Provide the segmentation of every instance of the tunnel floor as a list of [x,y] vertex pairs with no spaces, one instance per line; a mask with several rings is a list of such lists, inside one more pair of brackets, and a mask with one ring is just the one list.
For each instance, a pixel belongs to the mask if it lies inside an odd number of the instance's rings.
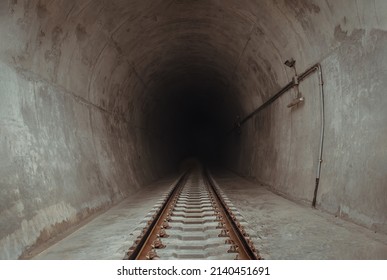
[[[372,231],[314,209],[290,201],[270,191],[263,186],[252,183],[231,173],[222,171],[213,174],[215,180],[249,224],[249,229],[257,235],[252,239],[264,259],[387,259],[387,236]],[[37,255],[30,255],[32,259],[122,259],[136,237],[135,231],[143,221],[145,217],[163,194],[170,189],[176,178],[169,177],[152,184],[123,201]]]

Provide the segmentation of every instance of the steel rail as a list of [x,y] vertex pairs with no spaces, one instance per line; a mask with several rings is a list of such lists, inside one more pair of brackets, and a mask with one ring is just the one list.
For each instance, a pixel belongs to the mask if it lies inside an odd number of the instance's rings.
[[220,206],[226,220],[225,226],[229,229],[230,239],[234,241],[238,248],[239,259],[254,260],[262,259],[261,258],[258,253],[251,241],[249,242],[247,238],[248,236],[241,225],[237,221],[236,217],[231,210],[227,205],[222,196],[219,192],[214,183],[213,180],[209,174],[207,168],[204,172],[204,176],[208,183],[210,191],[214,194]]
[[149,242],[151,238],[156,234],[157,236],[156,230],[160,230],[162,226],[158,226],[158,224],[165,219],[166,211],[171,203],[176,194],[181,188],[185,181],[189,173],[189,170],[181,176],[175,186],[170,192],[162,205],[157,213],[153,216],[153,220],[149,223],[147,229],[144,230],[142,236],[138,236],[141,238],[135,241],[135,246],[131,247],[129,250],[127,259],[131,260],[140,259],[147,259],[146,250],[147,248],[150,252],[153,244]]
[[[225,238],[224,244],[230,244],[229,250],[225,249],[224,253],[236,253],[236,259],[253,260],[261,259],[251,239],[230,208],[223,197],[218,187],[210,175],[208,170],[204,169],[199,175],[203,177],[202,186],[207,194],[212,206],[214,213],[214,222],[218,222],[216,229],[220,229],[220,234],[216,237]],[[162,242],[163,238],[168,237],[165,230],[170,228],[169,222],[173,222],[173,218],[175,206],[177,205],[191,171],[186,171],[179,179],[173,188],[168,194],[159,208],[149,221],[143,230],[127,253],[126,259],[132,260],[159,259],[156,250],[162,249],[166,247]],[[193,204],[197,204],[196,200]]]

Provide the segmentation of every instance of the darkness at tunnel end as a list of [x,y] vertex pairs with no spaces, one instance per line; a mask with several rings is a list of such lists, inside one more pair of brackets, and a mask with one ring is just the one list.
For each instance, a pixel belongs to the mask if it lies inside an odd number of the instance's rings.
[[[191,158],[195,158],[201,161],[203,165],[221,166],[226,159],[233,152],[227,142],[227,136],[234,123],[240,109],[236,93],[231,92],[230,88],[220,84],[201,77],[195,77],[195,79],[189,80],[185,80],[184,83],[169,85],[162,85],[148,94],[153,97],[149,105],[151,109],[148,114],[146,120],[146,127],[150,129],[149,137],[154,137],[154,141],[151,141],[151,149],[156,153],[155,157],[162,157],[161,161],[169,164],[176,170],[185,159]],[[204,72],[202,77],[207,77]]]

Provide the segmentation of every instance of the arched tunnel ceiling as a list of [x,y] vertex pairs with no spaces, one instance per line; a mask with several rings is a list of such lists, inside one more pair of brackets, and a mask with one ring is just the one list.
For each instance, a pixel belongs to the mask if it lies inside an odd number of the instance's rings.
[[[159,107],[160,100],[174,96],[168,92],[189,87],[194,83],[217,90],[219,99],[226,100],[221,112],[229,112],[224,120],[231,126],[237,115],[245,116],[259,106],[292,78],[293,72],[282,64],[291,57],[296,59],[298,69],[304,69],[339,50],[340,46],[347,46],[346,51],[355,58],[362,47],[372,47],[377,30],[383,30],[386,24],[385,1],[360,2],[296,0],[258,1],[249,0],[235,1],[228,0],[196,1],[185,0],[163,1],[108,1],[104,0],[92,1],[20,1],[14,0],[3,4],[2,11],[8,11],[12,16],[3,18],[3,26],[10,26],[0,45],[7,50],[3,58],[26,76],[38,77],[63,89],[77,100],[124,121],[135,127],[143,128],[157,125],[153,108]],[[356,39],[361,46],[352,47]]]
[[5,58],[24,75],[38,77],[63,89],[77,100],[128,124],[135,129],[141,129],[141,141],[146,142],[147,133],[163,134],[163,129],[170,119],[164,118],[164,113],[175,100],[176,88],[183,92],[194,84],[201,85],[198,90],[214,89],[214,100],[224,100],[216,105],[218,111],[223,117],[221,127],[232,127],[237,117],[244,117],[269,98],[292,78],[293,71],[283,65],[284,60],[294,57],[297,62],[297,69],[304,69],[337,51],[343,45],[356,56],[356,48],[351,47],[352,41],[372,42],[374,37],[372,30],[384,29],[387,17],[382,12],[386,4],[382,1],[373,1],[373,5],[353,2],[299,0],[255,1],[251,0],[235,1],[193,1],[185,0],[163,1],[103,1],[14,1],[7,3],[12,17],[4,19],[4,26],[12,26],[2,42],[4,48],[9,50]]
[[[127,111],[126,105],[130,99],[143,99],[143,87],[158,87],[171,77],[177,81],[182,79],[183,74],[214,80],[227,85],[239,75],[237,69],[242,60],[255,64],[253,68],[256,75],[263,81],[270,80],[269,84],[275,88],[280,81],[272,67],[282,64],[277,49],[281,45],[289,42],[273,42],[271,33],[276,32],[275,40],[281,40],[281,35],[284,31],[277,27],[276,19],[267,16],[275,11],[270,2],[236,1],[63,1],[29,1],[22,5],[14,1],[14,13],[23,13],[27,15],[20,24],[30,38],[30,42],[25,46],[25,56],[17,58],[26,69],[26,64],[30,64],[40,73],[50,80],[55,81],[93,103],[111,112],[117,110],[116,106],[125,106],[119,109],[122,113]],[[256,22],[265,21],[264,31]],[[250,41],[256,43],[254,49],[247,46]],[[117,97],[126,99],[127,101],[114,101]],[[101,96],[101,88],[110,94],[102,93],[106,96]],[[127,79],[139,79],[135,82],[127,82]],[[116,94],[112,88],[121,92]],[[31,24],[37,20],[40,24]],[[138,83],[142,84],[136,89]],[[246,55],[246,51],[252,54]]]
[[158,87],[173,77],[177,81],[184,79],[183,74],[209,79],[234,88],[245,111],[252,110],[289,79],[282,63],[291,56],[295,57],[300,65],[309,65],[326,50],[336,46],[337,42],[333,40],[335,27],[348,21],[358,7],[354,4],[345,5],[331,1],[314,2],[309,0],[297,1],[196,1],[181,0],[161,1],[102,1],[28,1],[22,4],[13,1],[10,8],[15,14],[24,13],[24,18],[18,22],[30,38],[28,44],[22,47],[25,54],[16,58],[23,68],[30,63],[41,74],[97,105],[111,112],[116,111],[127,113],[130,100],[136,103],[145,98],[144,88]]

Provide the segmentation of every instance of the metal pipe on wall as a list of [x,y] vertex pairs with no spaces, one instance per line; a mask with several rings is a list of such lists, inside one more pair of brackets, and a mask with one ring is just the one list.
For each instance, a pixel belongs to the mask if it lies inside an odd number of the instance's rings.
[[314,66],[314,69],[317,69],[318,73],[319,82],[320,94],[320,108],[321,118],[320,133],[319,154],[318,164],[317,168],[316,179],[314,194],[312,205],[314,207],[316,207],[317,194],[318,190],[321,172],[321,168],[323,160],[322,156],[323,152],[324,133],[325,127],[325,114],[324,99],[323,78],[321,65],[319,63]]
[[[319,81],[320,97],[320,104],[321,122],[320,133],[319,148],[318,159],[315,184],[314,195],[312,202],[312,206],[316,208],[316,203],[318,190],[320,179],[322,162],[323,162],[322,156],[323,152],[324,135],[325,127],[325,114],[323,81],[322,68],[320,63],[317,63],[310,67],[298,76],[298,82],[302,81],[317,71]],[[238,123],[238,127],[240,127],[255,115],[271,104],[277,99],[296,85],[296,83],[292,80],[274,95],[265,102],[259,107],[245,117]],[[231,130],[232,132],[235,128]]]

